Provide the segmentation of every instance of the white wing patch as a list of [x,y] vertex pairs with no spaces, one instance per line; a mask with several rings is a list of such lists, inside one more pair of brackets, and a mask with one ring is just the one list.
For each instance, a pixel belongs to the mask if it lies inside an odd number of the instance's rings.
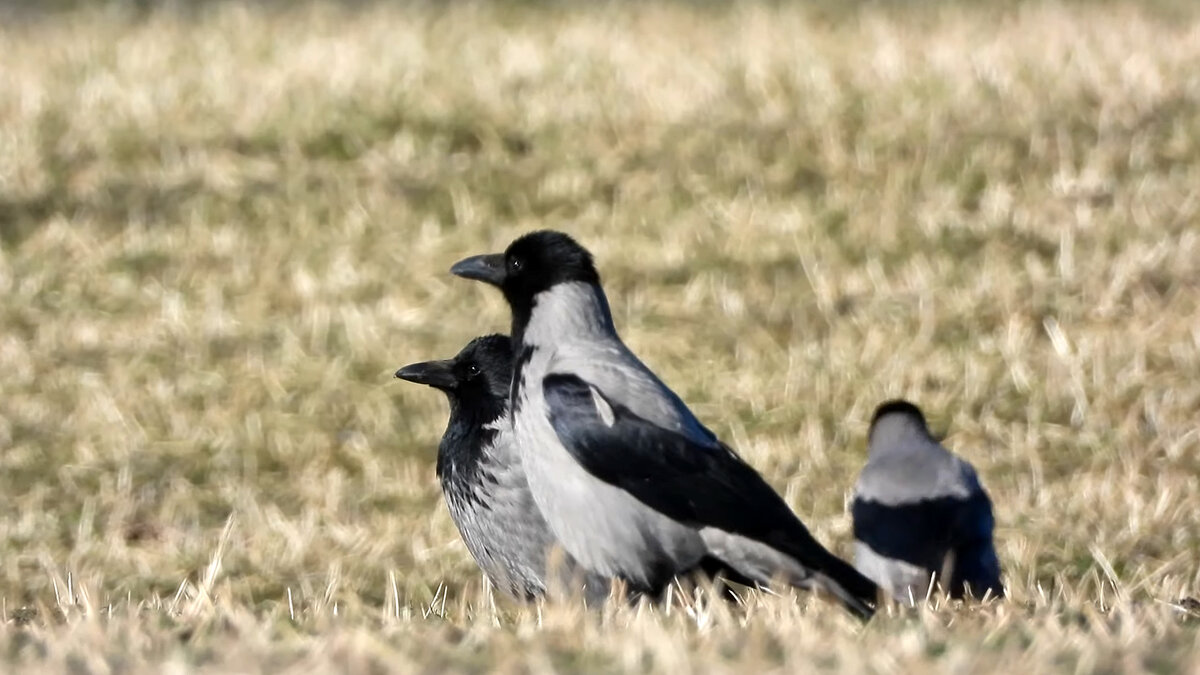
[[595,387],[589,385],[589,389],[592,395],[593,402],[595,406],[597,413],[606,426],[611,428],[615,422],[615,414],[611,407],[600,393]]

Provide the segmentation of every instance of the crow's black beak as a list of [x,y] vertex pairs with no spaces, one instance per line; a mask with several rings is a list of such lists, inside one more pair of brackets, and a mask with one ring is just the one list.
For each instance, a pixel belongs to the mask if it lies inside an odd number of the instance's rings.
[[473,256],[462,260],[456,263],[451,267],[450,272],[455,275],[463,278],[480,281],[496,286],[501,286],[506,279],[505,260],[503,254],[488,254]]
[[450,360],[442,360],[417,363],[405,366],[397,370],[394,377],[412,382],[426,385],[443,390],[449,390],[456,387],[457,382],[453,369],[454,362]]

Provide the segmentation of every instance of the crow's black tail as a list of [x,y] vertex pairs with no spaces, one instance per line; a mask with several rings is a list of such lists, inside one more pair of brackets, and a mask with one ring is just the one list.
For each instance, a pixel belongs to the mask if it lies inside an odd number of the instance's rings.
[[793,532],[787,536],[778,535],[773,538],[772,546],[792,557],[804,567],[812,572],[817,585],[837,598],[846,609],[865,622],[874,615],[879,599],[879,588],[875,583],[860,573],[852,565],[825,549],[798,520]]
[[816,571],[816,576],[822,588],[836,597],[845,608],[863,621],[869,620],[875,612],[879,593],[878,586],[847,563],[834,555],[829,553],[830,560],[822,570]]

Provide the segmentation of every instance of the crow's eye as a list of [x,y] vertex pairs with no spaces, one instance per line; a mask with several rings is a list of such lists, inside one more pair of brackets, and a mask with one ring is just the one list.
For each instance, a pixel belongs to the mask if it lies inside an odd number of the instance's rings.
[[514,274],[518,273],[522,270],[523,266],[523,261],[519,258],[510,258],[508,261],[509,272]]
[[476,377],[481,373],[480,369],[477,365],[472,363],[468,366],[467,373],[468,377],[472,378]]

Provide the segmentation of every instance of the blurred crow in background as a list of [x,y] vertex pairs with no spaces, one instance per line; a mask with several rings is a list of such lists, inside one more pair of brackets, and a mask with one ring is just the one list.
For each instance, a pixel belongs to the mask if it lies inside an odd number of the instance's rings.
[[752,581],[763,585],[777,578],[797,587],[824,589],[864,620],[873,614],[878,587],[820,545],[766,481],[695,418],[686,405],[623,344],[614,327],[609,307],[590,253],[565,234],[540,230],[515,240],[504,253],[470,257],[453,265],[451,273],[497,286],[512,309],[512,333],[517,360],[512,382],[513,428],[533,495],[558,540],[580,564],[603,575],[622,579],[635,589],[654,589],[709,556]]
[[868,460],[857,481],[852,507],[857,569],[874,580],[897,600],[908,604],[926,598],[932,580],[942,585],[955,599],[965,595],[1003,597],[999,564],[993,545],[994,522],[991,503],[972,466],[948,451],[930,434],[923,413],[909,401],[895,400],[883,403],[876,409],[870,426]]

